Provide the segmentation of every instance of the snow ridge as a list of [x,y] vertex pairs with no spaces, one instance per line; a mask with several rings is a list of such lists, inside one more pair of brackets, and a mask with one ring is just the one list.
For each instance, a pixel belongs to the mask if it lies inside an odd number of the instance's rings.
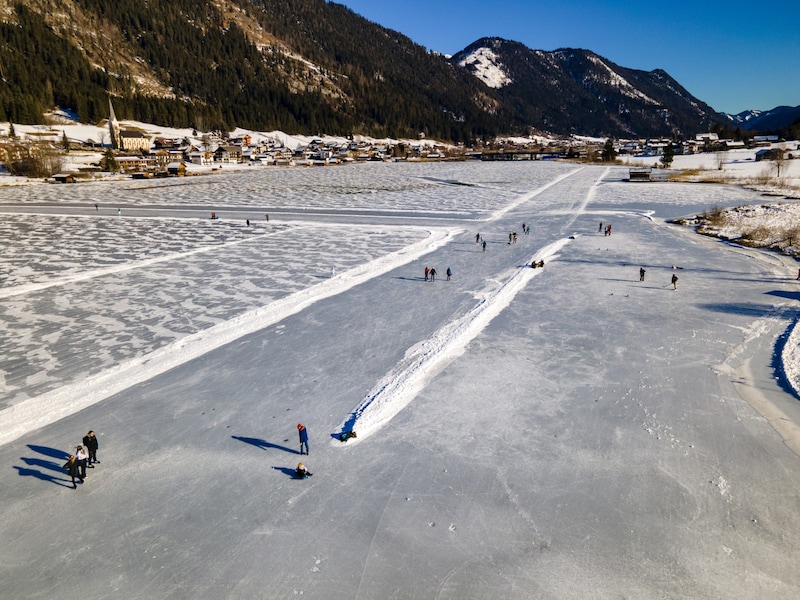
[[[358,436],[349,441],[350,445],[362,441],[381,428],[410,403],[432,378],[440,372],[453,360],[462,354],[470,342],[498,315],[505,309],[532,278],[540,274],[543,270],[530,268],[527,264],[515,269],[512,275],[496,290],[488,294],[474,307],[460,318],[444,326],[406,355],[402,361],[376,384],[340,426],[339,432],[356,431]],[[569,242],[571,238],[562,238],[540,249],[531,258],[531,262],[554,258],[559,250]]]

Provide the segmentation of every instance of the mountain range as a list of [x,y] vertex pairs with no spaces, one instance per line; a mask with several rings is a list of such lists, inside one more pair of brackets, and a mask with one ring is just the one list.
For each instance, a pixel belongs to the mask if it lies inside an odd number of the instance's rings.
[[462,143],[499,136],[542,133],[624,137],[689,136],[716,128],[743,126],[694,97],[662,69],[648,72],[621,67],[585,49],[565,49],[545,53],[501,38],[482,38],[451,58],[428,50],[397,32],[368,21],[342,5],[320,0],[83,0],[0,0],[0,120],[38,124],[53,106],[74,111],[82,122],[95,122],[107,116],[109,93],[119,118],[204,130],[229,130],[237,126],[260,130],[279,129],[290,133],[414,137],[423,135]]
[[749,110],[741,112],[735,115],[725,115],[730,121],[734,125],[746,131],[774,131],[782,129],[796,122],[800,121],[800,106],[791,107],[787,106],[780,106],[768,111]]

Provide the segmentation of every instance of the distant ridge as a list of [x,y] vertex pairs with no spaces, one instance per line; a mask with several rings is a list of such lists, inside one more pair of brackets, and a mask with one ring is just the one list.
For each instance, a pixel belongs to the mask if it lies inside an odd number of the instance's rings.
[[724,113],[724,116],[734,125],[746,131],[776,131],[788,127],[800,119],[800,106],[791,107],[787,106],[780,106],[767,111],[750,110],[741,112],[735,115]]

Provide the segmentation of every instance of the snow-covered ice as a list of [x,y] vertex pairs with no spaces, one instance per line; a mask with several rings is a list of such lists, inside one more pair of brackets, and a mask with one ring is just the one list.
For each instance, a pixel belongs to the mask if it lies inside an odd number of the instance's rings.
[[[800,412],[797,397],[797,270],[794,259],[702,237],[665,220],[721,206],[764,204],[759,194],[727,185],[626,182],[627,169],[558,163],[369,164],[306,170],[256,170],[179,180],[0,188],[1,271],[0,451],[9,470],[2,488],[1,595],[11,598],[331,598],[642,598],[797,597],[800,581],[791,559],[799,550]],[[60,465],[89,428],[98,432],[100,463],[75,491]],[[310,432],[309,481],[290,478],[299,457],[296,423]],[[352,427],[359,436],[343,444],[336,434]],[[424,266],[436,266],[437,281],[423,281]],[[600,221],[613,227],[611,237],[598,232]],[[474,239],[479,232],[488,241],[485,253]]]

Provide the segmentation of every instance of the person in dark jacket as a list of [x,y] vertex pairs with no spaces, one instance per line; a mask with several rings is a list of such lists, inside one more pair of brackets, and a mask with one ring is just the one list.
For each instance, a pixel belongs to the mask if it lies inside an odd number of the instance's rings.
[[305,467],[303,463],[299,463],[295,472],[296,478],[301,479],[306,479],[314,474],[311,474]]
[[639,281],[644,283],[645,277],[646,270],[642,267],[640,267],[639,273],[640,277]]
[[88,464],[90,467],[94,463],[100,463],[97,459],[97,451],[99,444],[94,432],[95,431],[89,431],[85,437],[84,435],[82,442],[88,453]]
[[298,424],[297,427],[299,435],[300,447],[300,453],[302,456],[304,454],[309,455],[308,438],[308,433],[306,428],[302,424]]
[[78,489],[75,480],[76,477],[80,478],[81,482],[83,482],[83,478],[80,476],[79,465],[75,455],[70,455],[67,462],[63,466],[71,477],[74,489]]

